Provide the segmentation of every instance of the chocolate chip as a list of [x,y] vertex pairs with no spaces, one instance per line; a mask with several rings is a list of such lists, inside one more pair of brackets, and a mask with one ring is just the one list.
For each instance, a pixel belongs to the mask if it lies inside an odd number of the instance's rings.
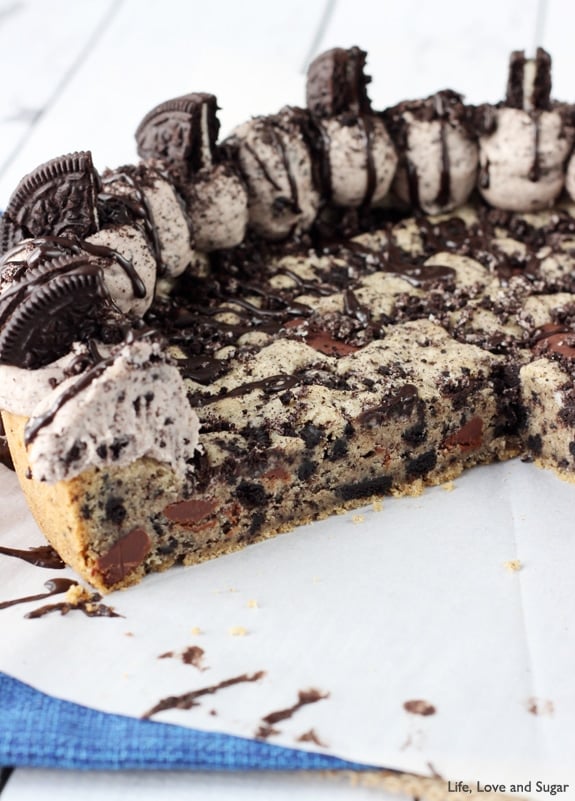
[[136,528],[118,540],[108,552],[98,558],[97,567],[106,586],[110,587],[120,582],[134,570],[142,564],[151,549],[151,539],[143,528]]
[[164,513],[168,519],[182,525],[191,524],[198,522],[211,515],[215,512],[216,508],[215,502],[199,498],[176,502],[165,507]]
[[33,369],[43,366],[68,352],[74,341],[91,336],[96,331],[102,307],[110,302],[99,267],[87,257],[78,255],[60,258],[28,270],[17,283],[3,294],[0,300],[0,362]]
[[483,441],[483,421],[481,417],[476,415],[465,423],[462,427],[457,430],[445,439],[443,446],[447,448],[459,447],[460,452],[465,453],[476,449],[480,447]]
[[[219,130],[219,123],[216,116],[217,101],[214,95],[203,93],[192,93],[160,103],[148,113],[137,128],[136,137],[138,152],[141,158],[160,160],[171,172],[185,180],[202,168],[211,166]],[[202,119],[203,113],[207,113],[207,141],[205,141],[206,128]],[[207,164],[205,157],[206,150],[210,155]]]
[[97,207],[97,198],[99,179],[92,162],[90,152],[77,152],[53,159],[41,165],[22,179],[12,196],[0,221],[0,252],[5,252],[23,239],[51,235],[73,235],[83,240],[98,230]]

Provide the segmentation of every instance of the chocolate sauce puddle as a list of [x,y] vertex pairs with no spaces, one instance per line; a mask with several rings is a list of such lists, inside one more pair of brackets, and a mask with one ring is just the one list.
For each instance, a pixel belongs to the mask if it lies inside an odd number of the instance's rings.
[[0,610],[8,608],[15,605],[41,600],[54,595],[67,592],[71,587],[78,586],[77,582],[69,579],[60,578],[48,580],[43,584],[46,588],[47,592],[24,597],[10,600],[0,603]]
[[0,546],[0,554],[13,557],[18,558],[34,566],[50,569],[62,569],[66,566],[64,562],[57,553],[51,546],[46,545],[27,549],[26,550]]
[[265,676],[265,671],[259,671],[251,675],[243,674],[197,690],[175,696],[169,696],[161,700],[149,710],[142,715],[142,719],[149,719],[153,716],[163,711],[171,709],[182,709],[186,710],[198,705],[197,700],[206,695],[212,695],[221,690],[238,684],[258,681]]

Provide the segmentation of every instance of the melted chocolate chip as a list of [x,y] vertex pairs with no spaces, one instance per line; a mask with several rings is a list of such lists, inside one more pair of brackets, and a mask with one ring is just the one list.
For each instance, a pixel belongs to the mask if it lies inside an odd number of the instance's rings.
[[124,580],[127,576],[141,565],[150,551],[152,544],[150,537],[143,528],[135,528],[123,536],[104,554],[97,559],[97,568],[106,586],[110,587]]

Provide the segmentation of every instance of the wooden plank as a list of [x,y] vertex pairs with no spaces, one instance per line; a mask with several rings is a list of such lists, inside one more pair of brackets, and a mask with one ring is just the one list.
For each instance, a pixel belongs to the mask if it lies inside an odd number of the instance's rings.
[[101,168],[133,161],[136,157],[133,134],[142,116],[159,101],[191,91],[208,91],[217,95],[221,107],[222,132],[255,114],[275,112],[281,105],[303,103],[304,85],[301,69],[324,7],[324,0],[296,0],[280,5],[261,0],[229,1],[202,5],[174,0],[144,3],[137,0],[123,0],[113,20],[47,112],[38,122],[22,150],[0,178],[0,205],[5,202],[21,175],[52,156],[78,149],[93,149],[96,165]]
[[545,13],[541,21],[541,31],[539,43],[550,52],[553,60],[553,97],[571,103],[575,103],[575,54],[573,46],[573,27],[575,23],[575,5],[569,0],[545,0]]
[[[85,0],[81,3],[71,3],[67,0],[0,0],[0,63],[2,78],[0,85],[0,177],[24,139],[47,111],[54,100],[64,88],[69,75],[79,63],[118,0]],[[4,199],[0,195],[0,208]]]

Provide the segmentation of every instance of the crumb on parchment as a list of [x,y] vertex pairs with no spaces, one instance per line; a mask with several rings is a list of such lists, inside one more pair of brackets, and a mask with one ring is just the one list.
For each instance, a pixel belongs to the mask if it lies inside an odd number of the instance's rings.
[[504,566],[508,571],[512,572],[516,572],[522,569],[522,563],[518,558],[513,560],[505,561]]

